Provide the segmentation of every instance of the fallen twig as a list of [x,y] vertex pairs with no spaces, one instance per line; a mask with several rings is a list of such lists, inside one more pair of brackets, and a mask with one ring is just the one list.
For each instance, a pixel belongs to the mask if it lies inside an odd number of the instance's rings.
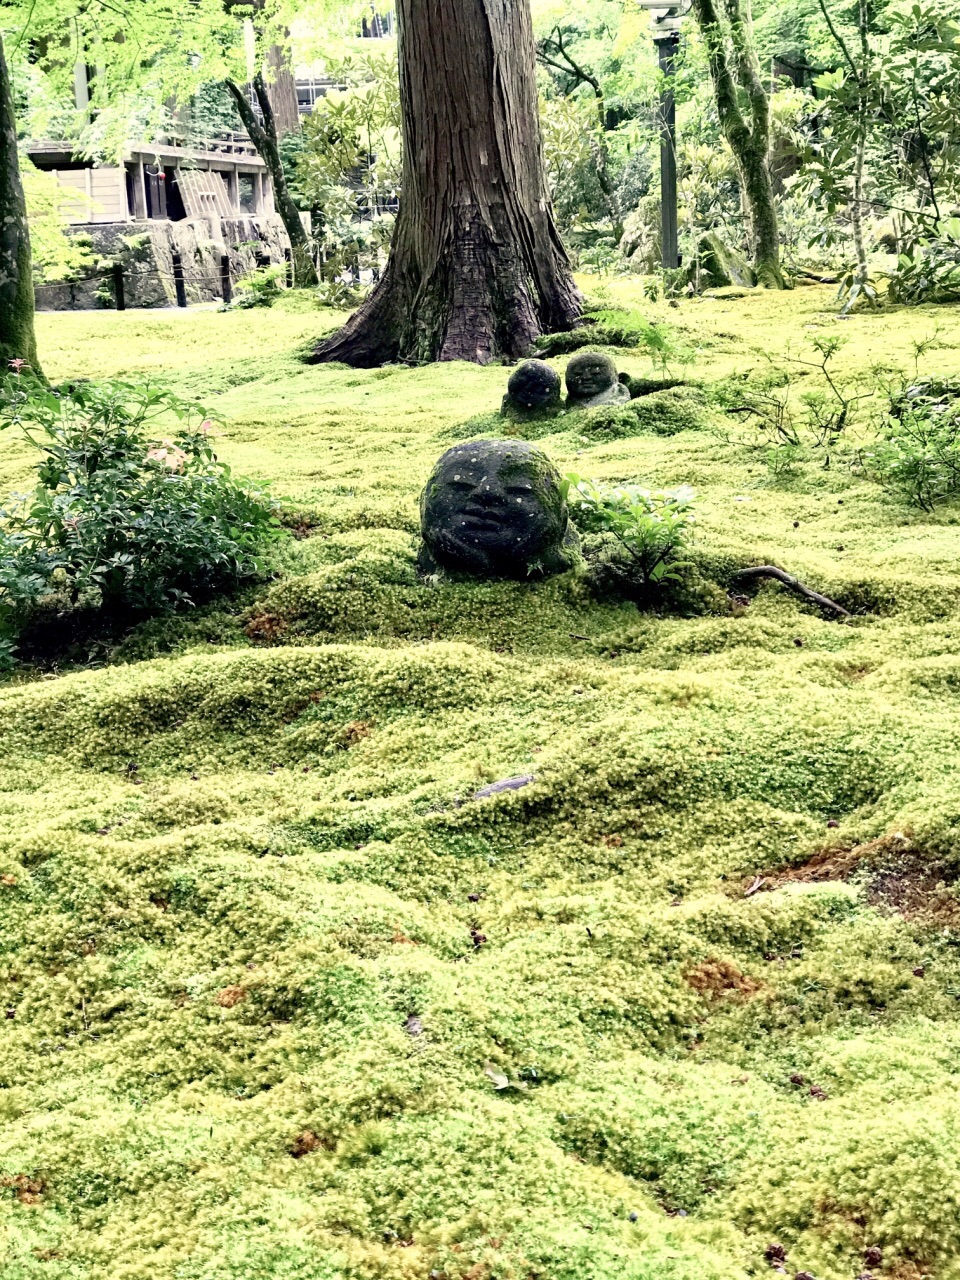
[[779,581],[794,593],[825,609],[847,618],[853,617],[850,612],[829,598],[811,589],[783,570],[772,565],[762,565],[740,570],[736,576],[740,579],[748,579],[771,578]]

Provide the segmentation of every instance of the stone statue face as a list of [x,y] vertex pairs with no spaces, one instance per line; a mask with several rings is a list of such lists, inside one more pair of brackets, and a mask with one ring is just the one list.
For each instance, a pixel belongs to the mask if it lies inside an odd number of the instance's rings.
[[616,401],[630,399],[630,392],[619,380],[616,364],[610,357],[602,353],[586,351],[577,354],[569,361],[566,372],[566,380],[570,404],[578,408],[587,408]]
[[567,367],[566,376],[568,390],[571,396],[581,399],[591,399],[610,389],[618,381],[616,368],[611,358],[599,352],[583,352],[572,358]]
[[421,520],[425,549],[438,567],[489,576],[527,578],[530,574],[565,571],[573,561],[568,541],[568,513],[560,491],[560,475],[542,452],[521,441],[478,441],[454,447],[440,458],[421,498]]

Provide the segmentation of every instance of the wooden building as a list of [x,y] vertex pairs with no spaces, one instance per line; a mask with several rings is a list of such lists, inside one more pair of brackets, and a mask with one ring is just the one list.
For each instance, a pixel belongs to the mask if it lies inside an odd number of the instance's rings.
[[76,196],[68,202],[66,213],[71,224],[112,224],[136,221],[177,221],[202,217],[218,220],[265,216],[275,213],[271,180],[265,164],[246,136],[229,135],[189,149],[174,144],[160,143],[130,147],[120,164],[96,166],[91,161],[75,160],[70,143],[51,141],[31,145],[28,155],[37,167],[53,174],[61,185]]

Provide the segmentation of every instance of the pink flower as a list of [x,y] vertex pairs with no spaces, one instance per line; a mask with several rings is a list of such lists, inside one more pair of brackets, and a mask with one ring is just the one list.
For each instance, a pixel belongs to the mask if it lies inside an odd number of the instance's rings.
[[20,376],[21,372],[24,367],[29,367],[27,360],[20,358],[16,358],[8,360],[9,367],[14,371],[17,376]]

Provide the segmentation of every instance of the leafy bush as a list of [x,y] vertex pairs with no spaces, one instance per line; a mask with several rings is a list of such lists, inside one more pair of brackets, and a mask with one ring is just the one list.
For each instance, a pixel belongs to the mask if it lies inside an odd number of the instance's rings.
[[232,304],[233,308],[246,309],[272,306],[281,294],[281,281],[285,274],[286,268],[279,263],[255,269],[237,281],[235,287],[238,295]]
[[788,363],[821,374],[822,385],[794,396],[797,384],[791,369],[772,365],[763,375],[735,376],[715,386],[714,398],[731,415],[738,415],[750,427],[752,436],[749,442],[758,444],[763,450],[768,465],[775,476],[789,474],[805,456],[808,450],[821,450],[825,469],[830,467],[833,452],[858,418],[860,403],[874,394],[872,389],[861,390],[862,380],[844,381],[833,367],[833,362],[845,340],[834,336],[811,339],[812,358],[788,357]]
[[909,502],[929,512],[942,503],[960,494],[960,388],[933,382],[914,385],[890,398],[889,411],[875,444],[863,454],[863,467],[874,479]]
[[[215,455],[212,445],[213,424],[200,406],[156,387],[116,382],[48,387],[16,373],[0,380],[0,424],[18,426],[41,455],[34,492],[14,498],[0,517],[0,635],[14,636],[38,604],[154,610],[192,603],[192,595],[228,585],[257,571],[261,547],[280,536],[273,505],[263,491],[245,487]],[[169,436],[157,440],[162,420],[168,424]]]
[[960,299],[960,218],[952,218],[941,224],[936,236],[915,241],[908,252],[899,255],[897,266],[888,276],[888,295],[892,301],[910,305],[951,302]]
[[695,519],[692,508],[695,496],[690,488],[654,491],[635,486],[604,487],[570,472],[563,479],[563,492],[575,524],[585,532],[612,536],[628,558],[630,567],[644,588],[679,580],[677,555],[685,543]]

